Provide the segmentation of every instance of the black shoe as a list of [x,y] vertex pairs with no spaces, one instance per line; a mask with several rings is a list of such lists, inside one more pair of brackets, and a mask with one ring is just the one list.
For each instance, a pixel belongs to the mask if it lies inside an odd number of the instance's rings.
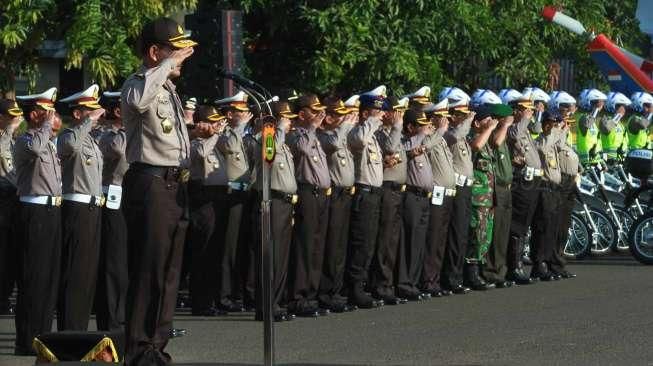
[[384,296],[382,299],[385,305],[397,305],[402,304],[402,302],[400,298],[392,295],[386,295],[388,296]]
[[502,281],[501,280],[493,282],[496,288],[511,288],[514,283],[514,282],[506,280]]
[[439,288],[428,288],[424,290],[423,289],[423,293],[428,293],[432,298],[445,296],[443,295],[443,291]]
[[480,275],[480,269],[478,263],[466,263],[464,269],[464,280],[463,284],[468,287],[475,291],[485,291],[494,288],[495,286],[484,281],[484,280]]
[[471,289],[460,284],[458,284],[451,288],[450,291],[455,294],[460,295],[466,294],[470,292],[471,290]]
[[178,328],[173,328],[170,333],[170,336],[171,338],[175,338],[185,336],[187,335],[187,331],[186,329]]
[[207,309],[201,310],[194,310],[191,312],[192,316],[196,316],[211,317],[227,315],[228,314],[226,311],[212,307]]
[[0,306],[0,315],[14,315],[15,310],[11,303],[9,301],[1,303]]
[[441,292],[442,296],[450,296],[452,295],[452,291],[447,289],[442,289]]
[[422,293],[418,291],[398,291],[398,297],[406,299],[408,301],[421,301],[425,299]]
[[561,279],[549,270],[547,264],[544,262],[537,262],[532,266],[530,277],[542,281],[555,281]]
[[224,311],[231,313],[234,313],[245,312],[246,310],[242,305],[237,302],[224,302],[217,305],[216,309]]
[[326,316],[330,314],[331,312],[331,310],[326,308],[320,308],[322,307],[318,308],[318,312],[320,316]]
[[530,277],[524,272],[523,268],[518,268],[514,270],[509,272],[506,276],[506,280],[511,281],[518,285],[528,285],[532,284],[536,282],[536,280]]
[[577,275],[570,272],[566,270],[563,271],[559,273],[556,272],[555,274],[559,276],[563,279],[569,279],[577,277]]
[[312,318],[316,318],[320,316],[320,313],[315,309],[306,309],[299,311],[295,312],[296,316],[299,317]]
[[369,309],[378,307],[383,305],[383,300],[376,300],[369,294],[363,290],[363,284],[358,284],[353,287],[350,295],[348,299],[349,303],[363,309]]

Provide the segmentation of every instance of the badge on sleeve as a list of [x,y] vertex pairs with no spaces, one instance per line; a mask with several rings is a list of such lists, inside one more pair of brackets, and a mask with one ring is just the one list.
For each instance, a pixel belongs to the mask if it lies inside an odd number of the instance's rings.
[[167,118],[166,118],[162,120],[161,125],[164,134],[169,134],[171,133],[173,129],[173,125],[171,121]]

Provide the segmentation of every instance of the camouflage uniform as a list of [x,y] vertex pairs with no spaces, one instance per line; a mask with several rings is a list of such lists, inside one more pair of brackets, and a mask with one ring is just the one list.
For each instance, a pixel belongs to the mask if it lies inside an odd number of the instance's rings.
[[486,255],[492,242],[494,221],[494,189],[495,179],[492,161],[492,152],[489,146],[485,145],[482,149],[475,154],[474,161],[474,183],[472,187],[472,214],[470,224],[470,239],[466,261],[468,263],[484,263]]

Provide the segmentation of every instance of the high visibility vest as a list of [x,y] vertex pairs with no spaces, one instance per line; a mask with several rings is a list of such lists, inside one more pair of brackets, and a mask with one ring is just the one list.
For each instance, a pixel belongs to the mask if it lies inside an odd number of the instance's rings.
[[601,134],[601,142],[604,153],[606,153],[609,158],[617,158],[617,152],[620,148],[624,149],[625,135],[625,129],[623,124],[619,121],[613,129],[607,134]]
[[628,149],[631,150],[638,149],[642,149],[647,147],[648,139],[649,137],[646,130],[640,130],[637,134],[633,134],[629,131],[627,131],[628,143]]
[[[577,153],[579,157],[580,162],[584,164],[592,162],[601,161],[599,152],[602,150],[601,143],[599,136],[599,130],[596,124],[592,124],[588,129],[584,135],[580,128],[580,122],[577,127],[576,143],[576,147]],[[595,151],[597,154],[594,159],[590,159],[589,152],[596,145]]]

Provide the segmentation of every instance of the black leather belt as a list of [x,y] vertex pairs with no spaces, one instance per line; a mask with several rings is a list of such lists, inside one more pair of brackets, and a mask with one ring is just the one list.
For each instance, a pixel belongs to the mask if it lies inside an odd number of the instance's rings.
[[420,187],[413,186],[407,185],[406,187],[406,191],[414,194],[418,196],[423,197],[429,198],[432,196],[432,192],[429,190],[424,189]]
[[298,197],[297,195],[275,190],[270,190],[270,195],[272,198],[282,200],[294,205],[295,203],[296,205],[298,201]]
[[298,188],[302,190],[310,190],[313,194],[317,196],[318,195],[330,196],[332,192],[332,191],[331,187],[325,188],[318,187],[318,186],[306,183],[298,183]]
[[135,162],[130,164],[130,168],[137,172],[159,177],[163,179],[168,182],[176,182],[185,183],[189,181],[190,175],[189,170],[183,168],[177,167],[172,167],[156,166],[139,162]]
[[336,186],[332,188],[332,194],[335,196],[339,196],[344,193],[348,195],[354,195],[356,188],[355,186],[344,187],[340,187]]
[[377,187],[364,184],[356,183],[355,186],[359,192],[363,192],[370,193],[378,195],[382,195],[383,189],[382,191],[382,187]]
[[404,184],[399,183],[391,181],[385,181],[382,183],[382,187],[391,189],[392,190],[398,192],[404,192],[406,189],[406,185]]
[[17,198],[18,198],[17,194],[17,190],[15,187],[11,186],[0,186],[0,197],[5,198],[13,196]]

